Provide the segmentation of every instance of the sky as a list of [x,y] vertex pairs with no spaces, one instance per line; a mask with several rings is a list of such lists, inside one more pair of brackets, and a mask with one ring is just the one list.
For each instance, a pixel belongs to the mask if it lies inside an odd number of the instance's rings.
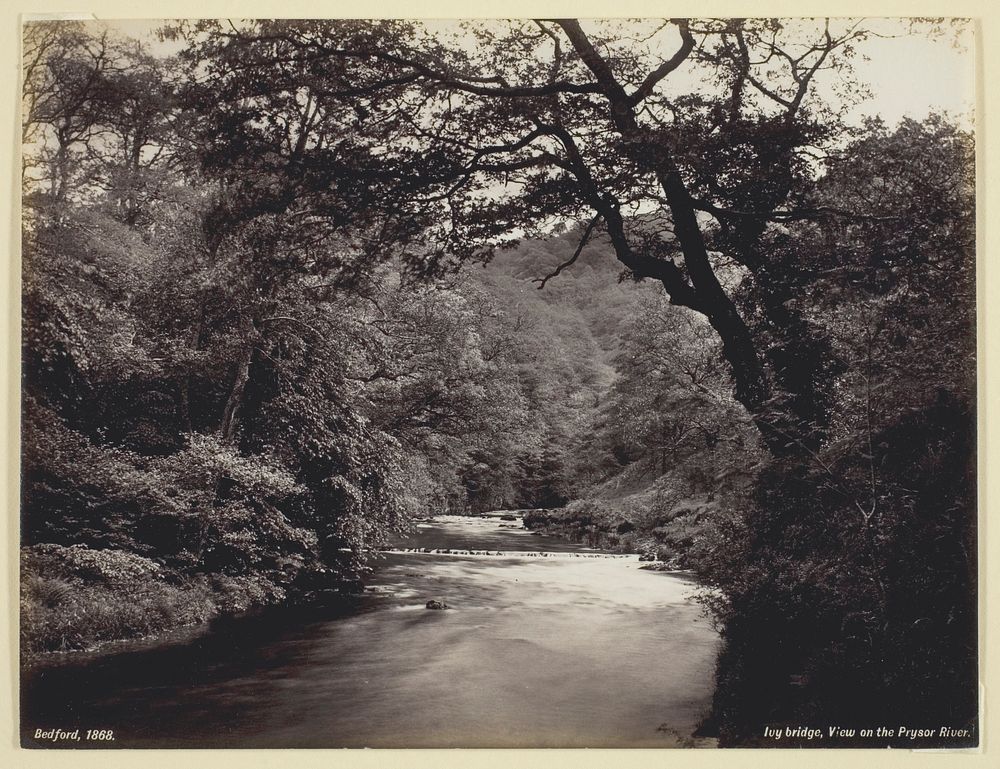
[[[972,23],[956,22],[945,35],[931,35],[927,24],[910,31],[906,22],[898,19],[878,18],[864,23],[886,37],[869,39],[858,45],[853,67],[858,80],[870,88],[872,98],[846,109],[843,115],[851,122],[860,123],[864,117],[879,116],[891,127],[905,116],[920,119],[935,111],[945,111],[971,126],[975,95],[975,44]],[[149,40],[155,53],[169,53],[176,49],[176,44],[158,42],[153,32],[160,22],[139,19],[107,21],[127,35]],[[835,77],[826,77],[820,72],[815,81],[817,93],[827,100],[837,100],[833,88]],[[678,43],[674,34],[663,38],[663,56],[669,57]]]
[[895,124],[904,116],[920,119],[933,111],[946,111],[958,117],[967,116],[970,121],[975,102],[975,43],[971,22],[955,30],[957,47],[949,38],[934,40],[919,32],[894,38],[868,40],[863,49],[870,57],[869,61],[858,60],[855,65],[855,71],[861,81],[871,83],[875,99],[850,111],[854,115],[880,115],[888,124]]

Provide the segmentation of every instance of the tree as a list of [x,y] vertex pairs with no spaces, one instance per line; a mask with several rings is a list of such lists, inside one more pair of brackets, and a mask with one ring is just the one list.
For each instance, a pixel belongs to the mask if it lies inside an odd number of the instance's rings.
[[201,115],[174,99],[171,65],[153,59],[136,43],[89,24],[29,27],[26,51],[29,156],[43,173],[26,173],[24,332],[25,419],[24,434],[25,544],[46,543],[140,553],[157,559],[179,580],[211,578],[226,610],[280,599],[289,588],[342,588],[355,580],[388,533],[405,525],[398,513],[398,442],[361,417],[362,405],[339,373],[349,357],[343,337],[336,344],[341,315],[327,285],[338,281],[340,258],[351,250],[344,240],[317,245],[286,219],[274,216],[228,218],[228,190],[182,157]]
[[54,24],[32,23],[25,26],[23,56],[23,107],[22,144],[36,147],[35,152],[26,152],[21,177],[32,178],[38,165],[44,165],[49,196],[58,203],[64,200],[71,178],[74,149],[89,138],[99,118],[99,105],[104,76],[112,66],[109,35],[106,31],[95,38],[90,36],[82,24],[73,22],[59,22]]
[[617,362],[620,378],[616,381],[611,394],[611,405],[614,411],[611,427],[617,453],[628,462],[641,464],[649,474],[661,475],[688,461],[706,464],[713,462],[706,455],[723,455],[721,444],[730,444],[737,450],[748,449],[747,421],[731,395],[731,386],[710,327],[698,318],[670,306],[662,295],[645,299],[626,330],[623,350]]
[[[808,97],[817,73],[842,63],[866,32],[856,24],[785,24],[775,21],[669,22],[650,29],[657,41],[674,33],[678,48],[664,60],[617,37],[613,24],[587,32],[575,19],[551,22],[477,23],[468,27],[479,43],[473,51],[453,46],[431,30],[396,22],[362,24],[264,22],[210,34],[210,49],[223,72],[238,59],[241,64],[223,82],[249,77],[276,96],[288,86],[272,84],[276,72],[295,71],[323,112],[349,108],[371,144],[398,136],[396,145],[381,144],[380,159],[392,170],[409,162],[408,183],[393,183],[408,196],[389,199],[402,220],[418,215],[439,245],[428,256],[435,264],[446,253],[471,259],[518,228],[539,234],[553,217],[590,218],[582,244],[599,229],[607,234],[617,258],[636,277],[660,281],[672,302],[705,316],[722,342],[722,352],[731,367],[737,399],[747,408],[772,452],[780,454],[816,446],[829,420],[828,383],[840,368],[831,350],[788,305],[810,269],[775,242],[773,222],[819,215],[796,204],[813,173],[806,151],[836,130],[836,120]],[[701,71],[721,89],[669,97],[663,87],[682,68]],[[634,210],[663,212],[654,227],[634,226]],[[302,162],[318,169],[330,164],[306,149]],[[517,196],[496,189],[515,180]],[[228,153],[246,146],[223,141]],[[761,318],[749,326],[744,313]]]
[[[846,199],[866,201],[869,217],[837,225],[800,222],[789,226],[789,235],[813,256],[816,271],[804,299],[847,370],[836,380],[829,437],[805,463],[770,463],[735,513],[721,518],[706,539],[710,553],[702,562],[703,576],[726,597],[715,607],[725,626],[715,712],[723,740],[747,740],[768,719],[802,721],[813,713],[862,725],[904,712],[912,719],[946,719],[972,724],[976,711],[974,364],[974,219],[971,137],[936,117],[920,123],[905,121],[892,132],[878,122],[867,125],[846,145],[814,191],[815,206],[841,206]],[[794,696],[783,681],[798,681]]]

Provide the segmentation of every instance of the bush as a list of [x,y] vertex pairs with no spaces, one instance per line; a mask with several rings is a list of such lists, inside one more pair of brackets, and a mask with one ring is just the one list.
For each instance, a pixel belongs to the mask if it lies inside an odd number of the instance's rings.
[[268,605],[280,602],[285,598],[285,590],[263,574],[232,576],[221,574],[214,574],[209,581],[212,591],[213,600],[218,611],[223,614],[242,612],[254,607]]
[[[867,725],[892,722],[976,727],[975,469],[973,419],[968,403],[944,394],[924,409],[908,412],[874,436],[874,445],[885,447],[880,469],[878,506],[866,522],[838,489],[824,483],[824,468],[775,461],[761,471],[754,488],[739,508],[715,517],[710,528],[694,540],[691,552],[703,582],[716,590],[706,593],[706,602],[724,629],[712,720],[723,746],[755,744],[768,723]],[[827,467],[840,478],[863,477],[866,457],[829,450]]]
[[218,611],[209,589],[203,581],[191,579],[171,585],[163,568],[151,560],[126,552],[110,550],[92,550],[83,546],[66,547],[48,544],[23,549],[20,599],[22,648],[28,656],[42,652],[90,649],[103,642],[144,636],[178,626],[206,621]]

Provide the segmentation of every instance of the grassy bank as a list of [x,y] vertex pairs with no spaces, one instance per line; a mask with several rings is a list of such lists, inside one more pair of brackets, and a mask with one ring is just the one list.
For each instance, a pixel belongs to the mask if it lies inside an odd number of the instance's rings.
[[46,544],[22,549],[20,601],[22,653],[29,660],[41,653],[88,650],[110,641],[141,638],[182,626],[201,623],[223,614],[230,614],[279,602],[285,598],[284,590],[263,576],[254,578],[219,575],[183,577],[151,560],[126,551]]

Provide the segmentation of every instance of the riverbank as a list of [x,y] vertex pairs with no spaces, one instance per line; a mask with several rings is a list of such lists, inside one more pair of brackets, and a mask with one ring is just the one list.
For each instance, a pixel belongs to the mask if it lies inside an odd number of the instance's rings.
[[[421,524],[410,538],[379,557],[367,591],[343,611],[270,609],[260,614],[214,621],[203,631],[169,644],[137,644],[112,654],[71,654],[26,676],[22,736],[42,727],[115,729],[115,747],[384,747],[676,747],[712,744],[690,737],[710,706],[718,636],[694,599],[696,588],[688,577],[640,571],[637,557],[602,553],[491,519],[445,517]],[[426,602],[433,599],[448,604],[448,611],[428,611]]]
[[[238,577],[216,574],[189,577],[133,553],[117,550],[47,544],[21,548],[20,613],[21,664],[29,668],[50,658],[90,654],[197,634],[212,622],[270,610],[305,605],[324,606],[363,592],[361,583],[344,584],[344,592],[325,591],[320,595],[292,592],[263,575]],[[522,533],[522,521],[518,513],[499,511],[466,516],[443,516],[441,520],[462,521],[461,535],[449,529],[448,540],[457,554],[476,555],[500,551],[470,548],[506,542],[512,532]],[[429,547],[443,542],[422,536],[424,528],[439,532],[434,515],[414,519],[412,531],[390,543],[410,551],[450,553],[453,548]],[[380,559],[393,548],[372,555]],[[549,541],[549,549],[563,549]]]
[[189,577],[136,554],[120,550],[46,544],[21,548],[20,613],[20,644],[22,664],[31,665],[46,655],[87,653],[129,642],[151,640],[227,617],[305,601],[311,596],[293,592],[265,574],[237,576],[222,574],[201,574]]
[[695,543],[705,524],[717,508],[714,497],[706,495],[702,497],[694,497],[662,514],[631,514],[601,500],[578,500],[563,508],[509,511],[521,517],[525,529],[612,552],[639,554],[649,570],[680,570],[693,568]]

